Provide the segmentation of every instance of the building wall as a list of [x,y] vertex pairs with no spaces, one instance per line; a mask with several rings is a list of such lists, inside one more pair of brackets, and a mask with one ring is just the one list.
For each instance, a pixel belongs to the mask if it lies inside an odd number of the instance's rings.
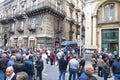
[[[118,13],[120,9],[119,10],[120,2],[118,1],[113,1],[103,0],[100,0],[96,1],[90,1],[86,3],[86,11],[85,15],[86,19],[86,25],[85,32],[86,30],[85,37],[85,48],[88,49],[97,49],[98,51],[102,50],[103,43],[102,40],[103,39],[102,32],[104,30],[109,30],[118,29],[118,31],[119,31],[119,25],[120,27],[119,22],[120,21],[119,16],[120,16],[119,13]],[[114,13],[115,13],[114,16],[115,14],[114,18],[111,18],[107,20],[104,18],[106,17],[105,14],[105,8],[103,8],[107,5],[111,4],[111,3],[115,4]],[[120,48],[118,45],[118,49],[119,48],[117,52],[120,53]],[[115,42],[110,42],[110,44],[108,44],[111,45],[111,43],[115,43],[116,44]],[[120,37],[119,36],[120,34],[118,36],[119,41],[120,39],[119,39]],[[113,39],[108,39],[109,41]],[[118,42],[117,44],[120,45]],[[114,54],[114,52],[111,53]],[[118,32],[119,34],[120,32]],[[110,47],[112,46],[110,46],[108,46]],[[108,45],[107,43],[106,44]]]
[[[77,2],[80,0],[72,0],[68,1],[58,0],[47,0],[49,1],[43,0],[8,0],[1,3],[0,9],[1,15],[0,25],[3,29],[3,33],[2,38],[4,43],[4,36],[5,32],[7,34],[8,44],[8,45],[12,46],[16,45],[24,47],[29,47],[29,45],[31,42],[29,40],[30,37],[34,37],[35,39],[35,46],[37,46],[37,43],[42,44],[43,44],[44,47],[47,46],[44,41],[46,41],[49,37],[51,41],[48,40],[49,46],[54,46],[55,37],[60,39],[60,41],[65,40],[70,40],[70,34],[72,37],[71,41],[72,40],[77,40],[77,37],[75,37],[81,34],[78,34],[79,24],[79,20],[78,15],[75,15],[80,12],[79,9],[80,9],[79,6],[81,2]],[[39,13],[33,11],[36,9],[40,10],[38,8],[42,9],[42,6],[45,6],[46,4],[51,6],[56,11],[53,13],[45,13],[47,12]],[[37,19],[35,21],[35,32],[30,31],[30,29],[33,25],[31,19],[33,18]],[[14,23],[14,31],[10,31],[11,28],[9,27],[13,24],[11,23]],[[25,22],[24,23],[24,27],[21,31],[20,27],[22,22],[21,21]],[[70,15],[70,8],[71,8],[73,12],[72,13],[72,18]],[[70,28],[70,23],[72,23],[72,25]],[[35,9],[32,8],[33,5]],[[72,35],[71,33],[70,31],[72,31]],[[18,39],[22,39],[22,41],[20,40]],[[45,1],[46,3],[42,2]],[[32,2],[35,1],[34,3]],[[59,8],[57,7],[60,6]],[[22,31],[24,32],[19,32]],[[58,5],[57,3],[58,1]],[[42,40],[43,38],[43,42]]]

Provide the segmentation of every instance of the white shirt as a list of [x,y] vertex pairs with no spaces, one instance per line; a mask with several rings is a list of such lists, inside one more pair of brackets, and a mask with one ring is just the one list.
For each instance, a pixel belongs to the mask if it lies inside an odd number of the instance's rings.
[[79,67],[79,62],[74,58],[72,59],[71,59],[69,63],[69,67],[72,69],[78,69]]
[[13,74],[10,76],[6,76],[6,80],[11,80],[15,74],[13,71]]

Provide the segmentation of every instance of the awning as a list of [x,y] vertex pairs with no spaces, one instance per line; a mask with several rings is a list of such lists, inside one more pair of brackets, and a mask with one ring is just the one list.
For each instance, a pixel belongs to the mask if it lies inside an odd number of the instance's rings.
[[30,35],[29,40],[36,40],[36,38],[32,36],[31,37]]
[[18,37],[18,41],[21,40],[23,40],[23,37],[19,36],[21,37]]

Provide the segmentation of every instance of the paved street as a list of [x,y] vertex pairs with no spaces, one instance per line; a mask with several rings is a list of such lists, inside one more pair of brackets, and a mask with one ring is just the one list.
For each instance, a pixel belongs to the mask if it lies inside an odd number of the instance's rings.
[[[57,65],[52,65],[52,66],[48,64],[47,63],[45,72],[43,72],[43,80],[58,80],[58,74],[59,76],[58,67]],[[97,77],[97,80],[102,80],[104,79],[99,77],[95,74],[93,75]],[[66,76],[66,80],[68,80],[69,73],[67,71]],[[114,77],[107,79],[109,80],[115,80],[112,78]],[[88,63],[88,62],[87,61],[87,63]]]

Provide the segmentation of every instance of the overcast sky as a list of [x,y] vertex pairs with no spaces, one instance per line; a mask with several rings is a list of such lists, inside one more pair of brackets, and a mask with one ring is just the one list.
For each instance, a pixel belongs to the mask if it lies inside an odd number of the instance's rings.
[[0,3],[4,1],[5,0],[0,0]]

